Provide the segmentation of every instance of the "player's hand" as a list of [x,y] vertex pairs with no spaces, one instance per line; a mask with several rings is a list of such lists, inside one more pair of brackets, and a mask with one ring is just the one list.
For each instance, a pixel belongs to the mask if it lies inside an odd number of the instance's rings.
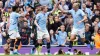
[[83,23],[81,22],[83,21],[79,21],[79,22],[76,23],[78,24]]

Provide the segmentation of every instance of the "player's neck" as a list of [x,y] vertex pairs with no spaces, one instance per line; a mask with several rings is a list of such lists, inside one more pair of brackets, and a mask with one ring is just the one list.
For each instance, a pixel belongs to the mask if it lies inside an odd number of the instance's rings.
[[41,12],[44,14],[47,12],[43,11]]
[[77,10],[79,9],[75,9],[75,12],[79,11]]

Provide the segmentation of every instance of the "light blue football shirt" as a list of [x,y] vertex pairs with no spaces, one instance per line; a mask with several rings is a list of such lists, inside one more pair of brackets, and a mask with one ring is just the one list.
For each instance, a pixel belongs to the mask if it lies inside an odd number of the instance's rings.
[[13,30],[17,30],[18,32],[18,17],[21,15],[19,13],[13,12],[10,14],[10,22],[9,31]]
[[69,10],[69,11],[72,15],[73,19],[73,27],[77,29],[81,29],[85,27],[84,24],[84,22],[83,22],[79,24],[77,23],[82,20],[85,15],[85,13],[80,9],[79,8],[77,12],[74,11],[76,10],[71,9],[73,10]]
[[40,13],[36,15],[36,18],[37,22],[41,29],[43,31],[47,30],[46,26],[47,22],[47,19],[50,12],[48,12],[44,14],[41,12]]

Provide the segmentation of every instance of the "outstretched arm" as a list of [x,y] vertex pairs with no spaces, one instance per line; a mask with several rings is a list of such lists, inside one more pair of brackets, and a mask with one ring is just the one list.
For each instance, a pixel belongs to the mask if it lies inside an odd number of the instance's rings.
[[55,12],[55,11],[57,8],[60,2],[59,2],[55,4],[53,10],[49,12],[51,13]]

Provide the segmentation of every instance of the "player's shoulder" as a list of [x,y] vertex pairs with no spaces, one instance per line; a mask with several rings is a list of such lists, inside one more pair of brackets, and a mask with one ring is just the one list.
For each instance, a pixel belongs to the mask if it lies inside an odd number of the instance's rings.
[[36,15],[38,16],[42,14],[42,13],[41,12]]
[[78,9],[79,13],[80,12],[84,11],[82,9]]
[[11,12],[10,15],[14,15],[18,13],[15,12]]

